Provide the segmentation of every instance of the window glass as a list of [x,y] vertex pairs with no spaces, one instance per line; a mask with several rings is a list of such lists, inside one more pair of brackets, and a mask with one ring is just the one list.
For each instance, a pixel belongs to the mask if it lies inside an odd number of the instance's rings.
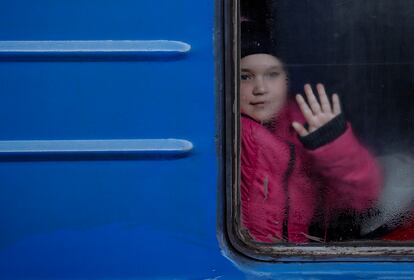
[[350,1],[335,0],[305,1],[276,0],[272,1],[241,0],[240,83],[240,185],[236,193],[237,229],[243,239],[256,244],[329,244],[346,241],[414,241],[414,108],[414,50],[414,3],[406,0],[388,1],[384,0]]

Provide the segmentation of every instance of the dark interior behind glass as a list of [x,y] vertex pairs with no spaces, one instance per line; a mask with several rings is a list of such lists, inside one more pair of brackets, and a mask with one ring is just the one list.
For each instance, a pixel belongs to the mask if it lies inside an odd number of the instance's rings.
[[[337,218],[337,223],[331,226],[332,232],[341,232],[341,235],[333,236],[333,241],[368,239],[379,239],[412,217],[414,206],[414,101],[414,2],[405,0],[351,0],[347,1],[341,0],[296,1],[286,0],[241,0],[241,18],[251,20],[267,27],[270,31],[276,52],[288,67],[290,94],[302,93],[304,83],[315,84],[322,81],[330,91],[339,93],[345,114],[359,140],[375,155],[383,168],[385,180],[381,197],[376,209],[357,217],[345,213]],[[310,231],[316,232],[322,230],[315,225]]]

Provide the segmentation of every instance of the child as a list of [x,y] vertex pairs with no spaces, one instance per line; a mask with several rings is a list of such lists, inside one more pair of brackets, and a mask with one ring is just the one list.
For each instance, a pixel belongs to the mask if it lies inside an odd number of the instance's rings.
[[366,149],[358,142],[342,113],[338,96],[334,94],[331,101],[328,97],[322,84],[316,85],[319,102],[311,86],[307,84],[304,88],[306,99],[301,95],[296,95],[296,103],[288,98],[287,73],[281,60],[273,54],[270,44],[260,33],[251,33],[255,30],[247,27],[253,23],[243,21],[242,30],[240,98],[242,139],[241,140],[241,217],[242,225],[254,241],[270,243],[284,241],[295,243],[305,243],[309,241],[309,226],[314,219],[319,208],[322,214],[325,228],[332,218],[340,212],[349,210],[361,212],[372,206],[377,198],[381,183],[381,174],[376,162]]

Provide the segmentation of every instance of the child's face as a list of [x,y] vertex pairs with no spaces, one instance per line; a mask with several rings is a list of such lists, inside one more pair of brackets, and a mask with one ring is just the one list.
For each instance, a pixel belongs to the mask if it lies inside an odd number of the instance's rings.
[[284,69],[282,62],[274,56],[267,54],[254,54],[242,58],[240,63],[241,69],[240,94],[241,112],[246,114],[258,121],[263,123],[272,120],[285,104],[287,96],[287,75]]

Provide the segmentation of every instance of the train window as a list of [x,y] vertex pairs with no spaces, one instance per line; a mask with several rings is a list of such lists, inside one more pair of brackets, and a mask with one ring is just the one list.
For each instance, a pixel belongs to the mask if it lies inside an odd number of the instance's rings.
[[382,0],[356,1],[328,0],[314,1],[265,0],[240,0],[239,59],[236,69],[240,72],[236,101],[239,105],[239,152],[238,159],[239,183],[234,184],[231,195],[230,227],[236,247],[253,256],[333,256],[381,256],[414,254],[414,112],[412,107],[414,97],[414,2],[401,0],[391,1]]

